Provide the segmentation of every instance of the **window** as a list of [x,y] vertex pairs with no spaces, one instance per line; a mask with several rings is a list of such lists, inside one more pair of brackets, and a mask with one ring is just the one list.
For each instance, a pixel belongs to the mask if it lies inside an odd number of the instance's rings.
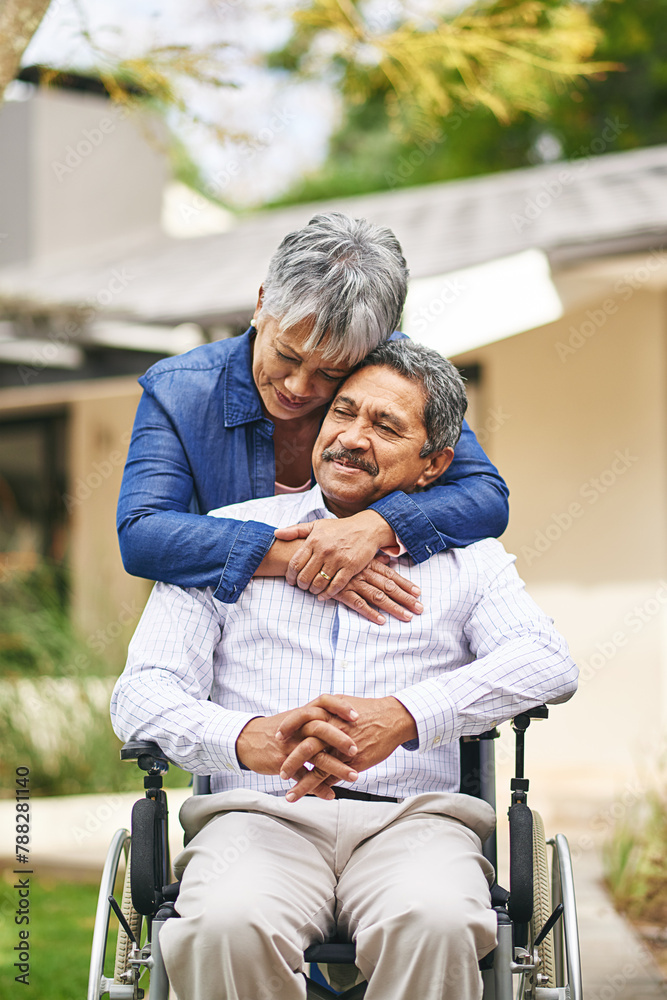
[[58,562],[63,560],[66,548],[66,512],[63,500],[65,489],[65,414],[53,414],[48,416],[0,423],[0,552],[3,563],[12,568],[29,570],[44,558]]

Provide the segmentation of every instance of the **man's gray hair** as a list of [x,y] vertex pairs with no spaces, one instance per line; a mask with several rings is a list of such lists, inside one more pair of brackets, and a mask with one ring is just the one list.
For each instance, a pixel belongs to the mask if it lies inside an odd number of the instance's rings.
[[368,366],[389,367],[407,379],[419,383],[424,395],[424,423],[428,439],[420,452],[420,457],[425,457],[436,451],[455,446],[459,439],[467,406],[467,400],[463,379],[455,366],[436,351],[406,339],[387,341],[375,348],[360,365],[361,370]]
[[315,215],[305,227],[286,236],[271,259],[264,285],[262,311],[278,320],[281,331],[313,317],[316,324],[303,346],[311,351],[321,346],[326,360],[347,360],[355,364],[377,345],[387,339],[399,326],[407,290],[408,271],[399,242],[389,229],[376,226],[363,219],[352,219],[338,212]]

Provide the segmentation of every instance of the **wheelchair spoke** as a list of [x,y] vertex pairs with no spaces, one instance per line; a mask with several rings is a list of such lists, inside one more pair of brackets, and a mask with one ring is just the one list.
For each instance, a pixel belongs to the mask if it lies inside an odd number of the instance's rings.
[[109,898],[109,902],[121,925],[126,934],[133,944],[139,946],[139,941],[137,940],[118,903],[112,894]]

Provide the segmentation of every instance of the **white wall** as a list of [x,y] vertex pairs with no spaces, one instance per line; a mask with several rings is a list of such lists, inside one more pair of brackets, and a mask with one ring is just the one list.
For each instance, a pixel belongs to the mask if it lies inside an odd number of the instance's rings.
[[528,752],[537,769],[552,780],[593,787],[602,798],[622,791],[637,766],[645,768],[661,752],[667,727],[667,548],[665,293],[641,287],[626,297],[617,294],[608,313],[598,302],[557,322],[456,358],[457,364],[481,363],[484,371],[482,425],[486,419],[485,447],[511,487],[511,520],[503,542],[518,556],[517,565],[533,596],[556,620],[583,671],[579,692],[569,704],[553,708],[550,722],[532,727]]
[[125,108],[97,95],[42,88],[26,101],[8,103],[0,110],[0,147],[3,151],[0,187],[0,211],[5,235],[0,242],[0,264],[65,253],[117,240],[126,241],[160,232],[163,188],[167,173],[165,150],[155,123],[143,112],[128,112]]

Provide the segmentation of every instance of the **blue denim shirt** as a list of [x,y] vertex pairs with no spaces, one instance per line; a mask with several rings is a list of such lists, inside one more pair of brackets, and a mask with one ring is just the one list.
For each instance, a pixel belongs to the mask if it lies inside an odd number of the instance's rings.
[[[118,504],[117,526],[124,567],[133,575],[184,586],[211,587],[222,602],[235,603],[274,540],[273,528],[261,522],[202,517],[209,509],[274,494],[275,468],[272,422],[264,416],[252,373],[251,330],[242,336],[209,344],[155,364],[139,381],[144,390],[136,416]],[[451,466],[429,491],[408,495],[397,490],[371,506],[388,521],[416,563],[447,547],[461,546],[504,532],[508,516],[508,488],[482,450],[466,423]]]

